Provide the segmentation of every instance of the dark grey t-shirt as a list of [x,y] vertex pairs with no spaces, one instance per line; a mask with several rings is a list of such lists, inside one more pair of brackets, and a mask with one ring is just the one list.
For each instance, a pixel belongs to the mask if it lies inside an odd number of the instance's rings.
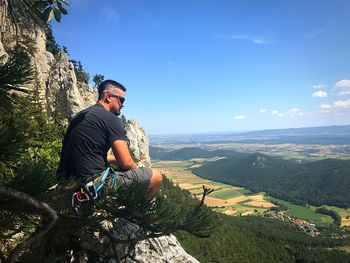
[[58,180],[67,179],[70,177],[74,177],[80,179],[87,179],[92,176],[99,174],[107,168],[107,153],[113,141],[118,140],[125,140],[125,132],[121,121],[117,116],[110,112],[105,110],[102,105],[97,104],[82,111],[71,121],[64,139],[61,155],[60,163],[57,172]]

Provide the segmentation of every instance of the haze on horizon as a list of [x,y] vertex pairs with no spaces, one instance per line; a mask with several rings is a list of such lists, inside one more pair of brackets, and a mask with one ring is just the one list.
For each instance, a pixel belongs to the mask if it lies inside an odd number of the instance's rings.
[[307,127],[350,124],[350,32],[348,28],[350,24],[350,0],[319,0],[301,1],[255,0],[183,1],[137,0],[111,1],[71,0],[68,15],[63,17],[62,22],[53,24],[55,38],[59,44],[67,47],[71,59],[80,60],[91,77],[97,73],[120,82],[127,87],[127,100],[123,112],[127,118],[137,120],[148,134],[180,134]]

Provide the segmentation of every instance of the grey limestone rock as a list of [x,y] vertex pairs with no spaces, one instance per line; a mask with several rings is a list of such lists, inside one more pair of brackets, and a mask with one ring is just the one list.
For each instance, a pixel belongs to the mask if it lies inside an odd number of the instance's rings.
[[[116,244],[115,249],[118,259],[124,263],[153,263],[157,262],[162,263],[200,263],[195,258],[186,253],[174,235],[165,235],[160,237],[147,239],[140,241],[135,244]],[[114,229],[113,233],[114,237],[123,240],[135,238],[142,235],[142,229],[138,226],[123,219],[116,219],[113,223],[104,221],[101,226],[107,230],[112,228]],[[100,256],[101,262],[113,262],[115,255],[111,246],[106,249],[104,254]],[[108,242],[106,238],[104,238],[103,242]]]
[[122,118],[125,130],[126,130],[126,135],[129,148],[133,158],[138,166],[139,167],[151,167],[151,161],[149,155],[149,143],[148,138],[143,128],[134,120],[127,120],[124,118]]

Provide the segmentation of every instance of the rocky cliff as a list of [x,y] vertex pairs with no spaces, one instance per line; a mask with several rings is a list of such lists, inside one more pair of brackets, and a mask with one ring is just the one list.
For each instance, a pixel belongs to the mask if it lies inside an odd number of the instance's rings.
[[[65,113],[67,118],[70,119],[78,112],[87,106],[95,102],[97,97],[92,87],[82,83],[78,83],[75,75],[73,63],[69,62],[68,55],[62,51],[55,56],[46,49],[47,43],[45,30],[42,27],[34,25],[30,27],[24,25],[20,23],[17,24],[17,35],[15,26],[8,11],[8,2],[5,0],[0,0],[0,60],[6,60],[10,51],[15,47],[16,43],[26,47],[30,55],[31,63],[35,72],[35,81],[39,89],[39,95],[49,115],[53,110],[54,100],[59,96]],[[30,89],[34,88],[33,84],[26,86]]]

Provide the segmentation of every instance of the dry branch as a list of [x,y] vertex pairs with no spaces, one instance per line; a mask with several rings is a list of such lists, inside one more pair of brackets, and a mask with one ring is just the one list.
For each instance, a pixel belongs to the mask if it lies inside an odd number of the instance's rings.
[[41,226],[37,228],[35,232],[29,237],[21,243],[12,251],[7,259],[8,262],[15,262],[18,257],[27,249],[33,244],[39,241],[41,237],[51,229],[56,222],[58,217],[56,211],[52,209],[49,205],[43,202],[37,200],[30,196],[26,194],[4,186],[0,186],[0,195],[8,197],[12,199],[20,202],[35,209],[47,219],[45,223]]

